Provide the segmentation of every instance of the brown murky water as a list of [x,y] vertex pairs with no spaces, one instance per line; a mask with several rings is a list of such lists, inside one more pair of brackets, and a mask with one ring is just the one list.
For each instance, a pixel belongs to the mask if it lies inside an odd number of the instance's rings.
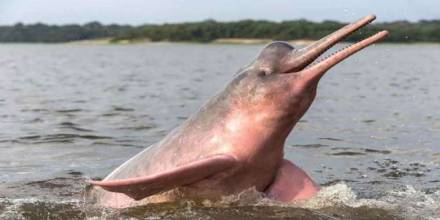
[[315,103],[288,139],[285,150],[288,158],[309,172],[324,188],[318,197],[304,204],[280,204],[264,199],[257,193],[252,191],[229,197],[218,203],[185,201],[169,204],[158,204],[123,210],[110,210],[96,207],[84,197],[87,191],[85,179],[102,177],[130,157],[161,138],[198,108],[207,98],[223,87],[236,71],[254,57],[263,45],[228,45],[160,44],[117,46],[77,45],[27,45],[12,44],[0,46],[0,219],[114,219],[125,218],[168,219],[386,219],[440,219],[440,114],[440,66],[440,45],[378,45],[364,51],[330,71],[321,82]]

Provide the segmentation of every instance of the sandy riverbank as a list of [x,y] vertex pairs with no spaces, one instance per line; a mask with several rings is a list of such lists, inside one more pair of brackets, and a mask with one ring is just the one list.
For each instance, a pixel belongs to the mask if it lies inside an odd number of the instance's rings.
[[[83,40],[67,42],[66,44],[85,45],[97,45],[118,44],[129,44],[152,43],[157,43],[147,39],[125,40],[114,41],[112,38],[101,38],[97,39]],[[220,38],[208,43],[213,44],[265,44],[269,43],[273,41],[272,39],[264,39],[244,38]],[[300,39],[296,40],[291,40],[287,42],[296,45],[307,45],[313,42],[313,40],[307,39]],[[187,43],[199,43],[197,42],[184,42]],[[167,41],[162,41],[158,43],[169,42]]]

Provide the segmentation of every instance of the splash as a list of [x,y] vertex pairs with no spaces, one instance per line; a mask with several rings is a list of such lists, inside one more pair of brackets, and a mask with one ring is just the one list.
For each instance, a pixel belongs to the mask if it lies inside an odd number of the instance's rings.
[[388,192],[380,198],[376,199],[359,199],[355,192],[350,187],[344,183],[340,183],[323,188],[316,197],[308,201],[295,204],[303,208],[316,209],[324,209],[330,207],[344,207],[359,208],[363,207],[376,208],[386,210],[395,215],[407,219],[430,219],[428,220],[440,219],[440,190],[433,193],[427,193],[417,190],[412,186],[408,186],[403,190],[393,190]]
[[227,196],[219,201],[182,201],[170,203],[150,204],[143,206],[119,210],[100,208],[81,199],[75,200],[52,200],[32,198],[20,199],[10,199],[0,198],[0,219],[100,219],[104,218],[117,219],[238,219],[257,219],[278,218],[301,219],[407,219],[411,220],[415,219],[436,220],[440,219],[440,191],[428,193],[418,190],[412,186],[408,186],[402,190],[391,190],[379,198],[371,199],[360,198],[346,183],[339,183],[323,188],[314,199],[287,204],[281,203],[265,198],[263,194],[252,188],[235,195]]

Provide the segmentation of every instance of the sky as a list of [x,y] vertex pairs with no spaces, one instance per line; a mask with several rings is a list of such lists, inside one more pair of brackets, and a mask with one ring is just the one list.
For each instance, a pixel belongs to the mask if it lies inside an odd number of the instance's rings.
[[416,21],[422,19],[440,19],[440,0],[0,0],[0,25],[6,25],[21,22],[26,24],[39,22],[51,24],[68,24],[77,23],[82,24],[92,21],[98,21],[105,24],[115,23],[136,25],[150,23],[172,23],[188,21],[199,21],[209,19],[214,19],[220,21],[232,21],[246,19],[260,19],[277,21],[298,19],[302,18],[314,21],[333,20],[349,22],[368,14],[373,13],[378,16],[377,21],[386,21],[405,20]]

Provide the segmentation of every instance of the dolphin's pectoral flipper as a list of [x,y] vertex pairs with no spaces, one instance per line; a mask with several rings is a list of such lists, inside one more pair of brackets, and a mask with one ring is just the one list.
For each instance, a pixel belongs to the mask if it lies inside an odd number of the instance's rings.
[[265,194],[270,198],[274,200],[285,202],[289,202],[294,200],[307,199],[313,197],[319,190],[319,188],[309,176],[300,168],[296,166],[291,162],[284,159],[271,185],[266,189]]
[[229,155],[221,154],[193,162],[187,164],[165,172],[146,176],[133,178],[102,181],[90,181],[88,182],[94,185],[99,186],[108,191],[127,194],[126,195],[136,200],[140,200],[151,195],[169,190],[179,186],[187,185],[226,170],[232,167],[236,164],[236,159]]

